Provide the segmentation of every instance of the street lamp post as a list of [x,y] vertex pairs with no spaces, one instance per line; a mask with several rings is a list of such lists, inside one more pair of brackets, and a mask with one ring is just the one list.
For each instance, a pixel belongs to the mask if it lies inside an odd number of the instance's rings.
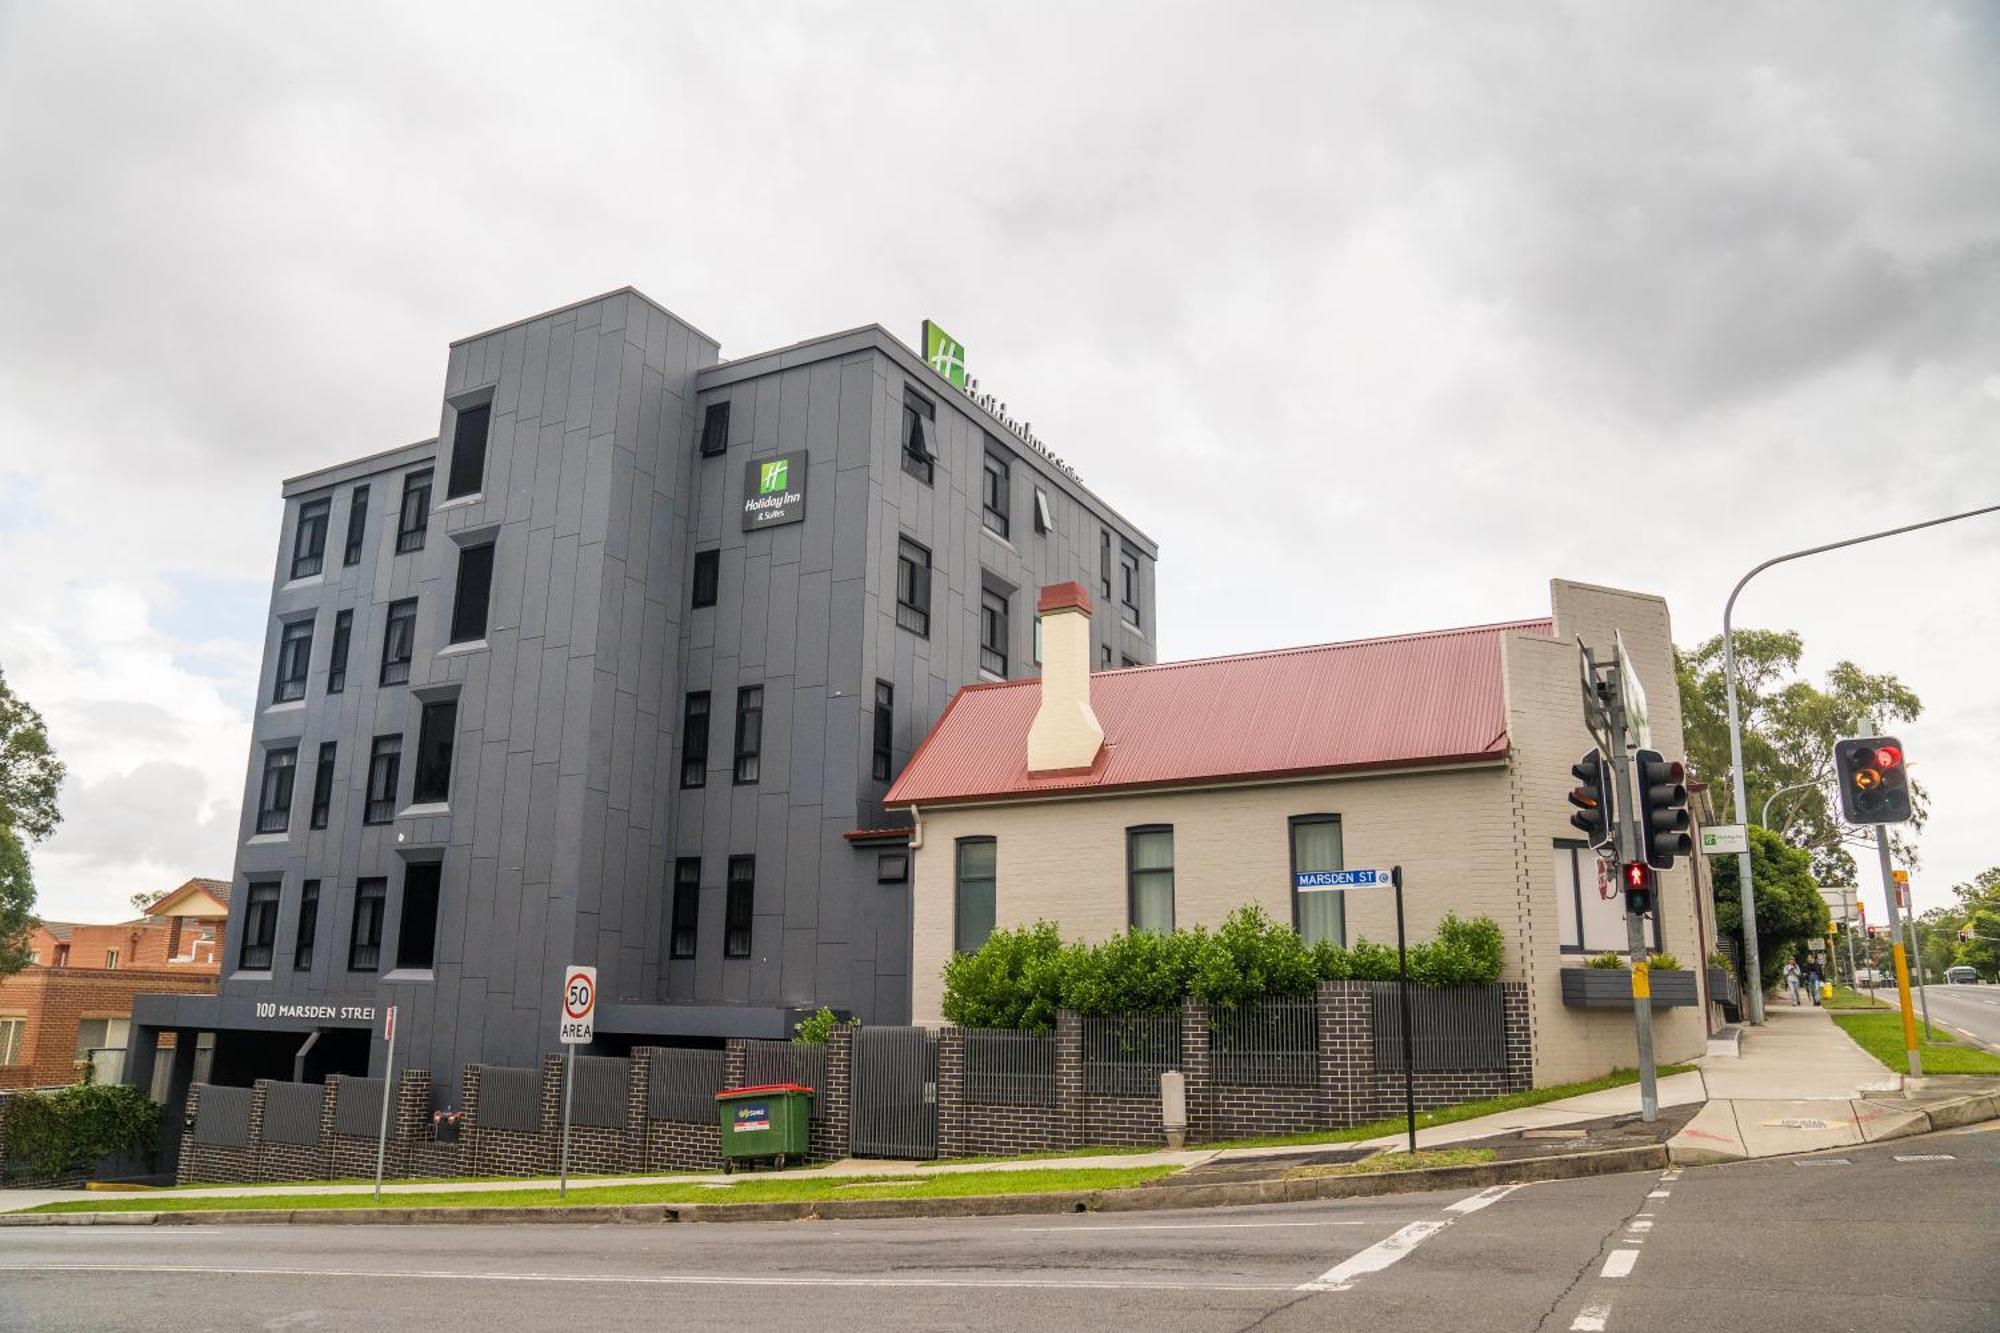
[[[1750,580],[1769,567],[1804,557],[1985,514],[2000,512],[1999,504],[1866,534],[1780,555],[1756,565],[1737,581],[1725,604],[1723,620],[1726,690],[1732,776],[1733,815],[1737,821],[1745,820],[1747,803],[1733,640],[1733,608],[1740,593]],[[1752,1025],[1765,1021],[1760,964],[1756,939],[1755,899],[1750,855],[1747,850],[1738,854],[1745,980],[1748,993],[1746,1011]]]
[[1777,797],[1791,791],[1801,790],[1820,785],[1816,782],[1808,781],[1779,788],[1768,797],[1763,806],[1759,823],[1760,827],[1769,828],[1769,815],[1770,807]]

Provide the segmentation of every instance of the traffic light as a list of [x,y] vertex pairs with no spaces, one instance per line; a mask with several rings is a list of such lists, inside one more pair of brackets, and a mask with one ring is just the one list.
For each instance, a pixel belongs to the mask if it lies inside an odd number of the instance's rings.
[[1572,825],[1582,832],[1591,846],[1601,845],[1611,838],[1614,805],[1612,797],[1610,769],[1601,752],[1593,747],[1570,771],[1580,784],[1570,792],[1567,800],[1579,810],[1569,818]]
[[1656,869],[1671,869],[1678,857],[1690,854],[1692,849],[1684,766],[1678,761],[1666,761],[1658,751],[1640,749],[1633,754],[1636,819],[1642,852],[1647,864]]
[[1623,887],[1627,913],[1636,916],[1646,915],[1653,910],[1653,895],[1654,881],[1651,867],[1641,862],[1630,862],[1623,865]]
[[1897,738],[1884,736],[1846,739],[1836,742],[1834,757],[1843,817],[1849,824],[1872,825],[1907,822],[1913,817],[1905,752]]

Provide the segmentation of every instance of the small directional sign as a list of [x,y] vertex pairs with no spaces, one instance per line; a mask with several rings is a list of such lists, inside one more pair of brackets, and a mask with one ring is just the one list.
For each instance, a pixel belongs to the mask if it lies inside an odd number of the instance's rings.
[[1295,872],[1295,887],[1298,891],[1390,888],[1394,885],[1392,871],[1384,869],[1356,869],[1352,870],[1309,871]]

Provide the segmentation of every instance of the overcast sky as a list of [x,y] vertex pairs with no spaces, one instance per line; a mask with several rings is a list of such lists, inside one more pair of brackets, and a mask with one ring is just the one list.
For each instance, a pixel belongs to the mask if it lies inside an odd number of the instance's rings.
[[[1993,11],[1939,4],[1611,5],[574,5],[0,4],[0,669],[43,712],[69,769],[62,831],[34,854],[45,916],[115,919],[132,893],[229,873],[285,476],[435,434],[448,340],[630,283],[742,354],[872,321],[911,341],[929,316],[967,343],[972,371],[1158,543],[1162,656],[1191,656],[1542,614],[1553,574],[1665,593],[1684,646],[1715,632],[1733,579],[1771,553],[2000,499],[2000,91]],[[2000,518],[1790,566],[1752,585],[1739,622],[1802,631],[1815,674],[1843,656],[1902,676],[1927,706],[1904,738],[1935,801],[1917,881],[1920,908],[1999,858]]]

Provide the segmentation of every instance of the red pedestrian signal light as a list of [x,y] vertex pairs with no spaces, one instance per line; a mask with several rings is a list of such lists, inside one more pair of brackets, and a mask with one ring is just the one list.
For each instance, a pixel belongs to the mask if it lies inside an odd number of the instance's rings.
[[1622,866],[1622,878],[1626,909],[1629,915],[1644,916],[1653,910],[1653,896],[1654,876],[1652,867],[1643,862],[1628,862]]
[[1873,825],[1907,822],[1912,818],[1911,796],[1905,752],[1895,737],[1864,737],[1839,740],[1835,748],[1835,766],[1843,818],[1850,824]]

